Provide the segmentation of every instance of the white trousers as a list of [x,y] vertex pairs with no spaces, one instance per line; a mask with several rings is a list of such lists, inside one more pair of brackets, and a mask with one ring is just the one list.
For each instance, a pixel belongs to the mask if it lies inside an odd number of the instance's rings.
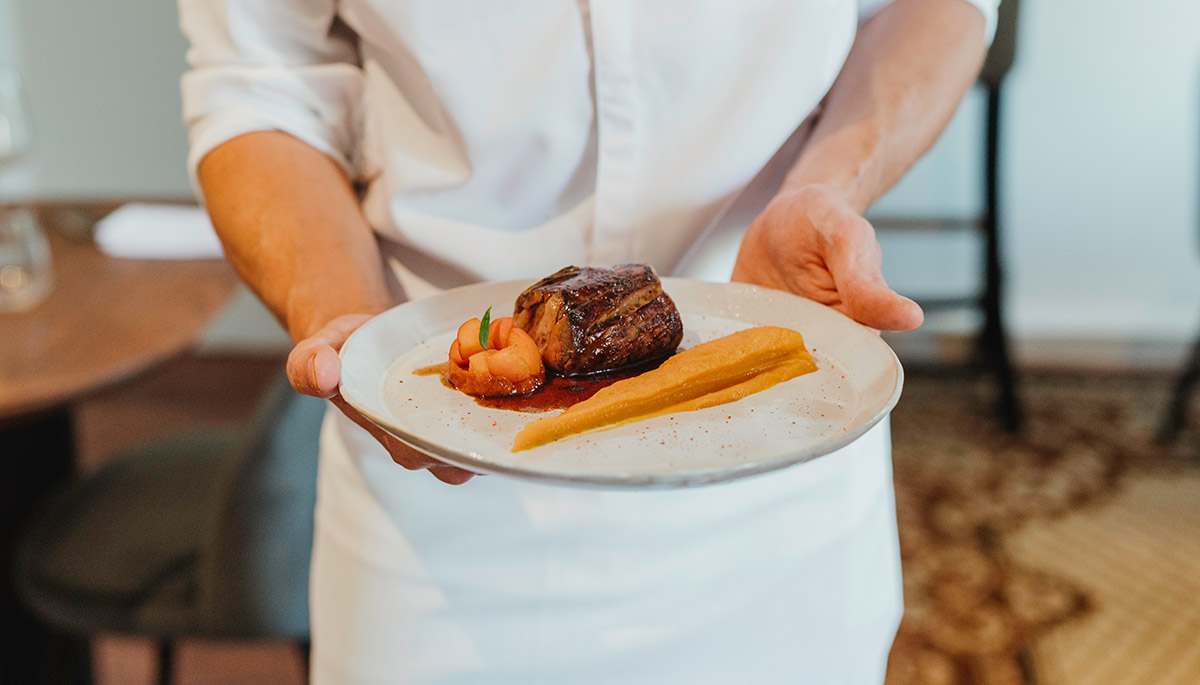
[[365,432],[331,409],[323,428],[312,582],[313,682],[319,685],[438,683],[459,685],[816,683],[821,685],[882,683],[886,658],[901,612],[900,570],[890,463],[890,437],[886,420],[850,446],[807,464],[728,484],[669,491],[609,491],[553,487],[486,475],[459,487],[442,484],[423,472],[408,472],[394,463]]

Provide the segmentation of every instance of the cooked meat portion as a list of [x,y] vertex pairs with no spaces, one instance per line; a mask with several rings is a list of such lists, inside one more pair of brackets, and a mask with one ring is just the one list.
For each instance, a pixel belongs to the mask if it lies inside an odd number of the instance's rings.
[[628,264],[611,268],[567,267],[533,285],[517,298],[513,324],[529,333],[538,345],[546,366],[563,375],[583,375],[622,368],[669,355],[678,347],[683,334],[681,317],[673,301],[663,290],[661,282],[651,266],[642,264]]

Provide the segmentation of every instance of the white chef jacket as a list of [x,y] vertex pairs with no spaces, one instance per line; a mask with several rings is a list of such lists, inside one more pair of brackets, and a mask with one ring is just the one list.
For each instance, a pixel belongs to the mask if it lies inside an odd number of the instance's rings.
[[[541,277],[568,264],[652,263],[661,273],[727,280],[742,229],[767,200],[804,142],[807,121],[841,69],[860,19],[888,0],[491,0],[180,0],[181,24],[192,43],[182,84],[192,170],[212,148],[244,132],[281,129],[330,156],[362,189],[362,204],[404,297],[417,298],[470,281]],[[323,437],[313,583],[314,677],[317,682],[577,683],[688,682],[876,682],[900,610],[886,423],[843,451],[785,472],[689,492],[616,493],[537,486],[491,476],[454,488],[402,470],[347,420],[331,413]],[[996,0],[969,0],[983,12],[992,31]]]

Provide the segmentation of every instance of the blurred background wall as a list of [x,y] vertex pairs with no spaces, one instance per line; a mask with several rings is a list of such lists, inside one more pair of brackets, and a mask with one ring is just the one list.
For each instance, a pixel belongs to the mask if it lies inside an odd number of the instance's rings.
[[34,135],[32,152],[17,165],[29,176],[18,190],[37,197],[190,196],[184,164],[188,141],[180,120],[178,80],[184,68],[186,43],[178,29],[175,5],[169,0],[101,0],[85,1],[0,0],[0,59],[11,59],[21,75]]
[[[1200,4],[1191,0],[1154,0],[1133,4],[1110,0],[1023,0],[1015,64],[1005,86],[1001,183],[1010,324],[1019,356],[1091,353],[1139,364],[1174,363],[1200,321],[1200,138]],[[934,151],[872,211],[878,215],[970,215],[980,207],[983,101],[973,92]],[[886,271],[892,284],[919,293],[942,289],[948,281],[969,288],[976,271],[972,241],[884,235]]]
[[[1108,0],[1024,0],[1018,38],[1017,61],[1007,83],[1002,176],[1009,319],[1019,358],[1071,364],[1083,353],[1117,364],[1174,365],[1200,324],[1200,159],[1200,4],[1193,0],[1151,0],[1139,4]],[[0,63],[17,67],[22,75],[34,137],[32,153],[0,170],[0,193],[5,197],[103,197],[174,198],[190,195],[184,165],[187,138],[182,127],[177,86],[187,45],[178,31],[175,4],[161,0],[80,1],[0,0]],[[980,208],[982,103],[975,94],[966,101],[943,139],[917,169],[872,211],[875,216],[968,216]],[[907,293],[950,293],[973,288],[979,249],[972,236],[883,234],[888,280]],[[282,344],[282,336],[245,297],[213,330],[208,345],[218,349],[254,349]],[[931,331],[968,331],[970,316],[932,317]]]

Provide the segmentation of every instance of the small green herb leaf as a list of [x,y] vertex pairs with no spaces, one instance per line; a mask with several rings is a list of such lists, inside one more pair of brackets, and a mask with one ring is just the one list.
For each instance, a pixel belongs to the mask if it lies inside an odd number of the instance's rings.
[[481,320],[480,326],[479,341],[481,346],[484,350],[488,349],[488,339],[490,323],[490,313],[491,309],[490,305],[485,312]]

